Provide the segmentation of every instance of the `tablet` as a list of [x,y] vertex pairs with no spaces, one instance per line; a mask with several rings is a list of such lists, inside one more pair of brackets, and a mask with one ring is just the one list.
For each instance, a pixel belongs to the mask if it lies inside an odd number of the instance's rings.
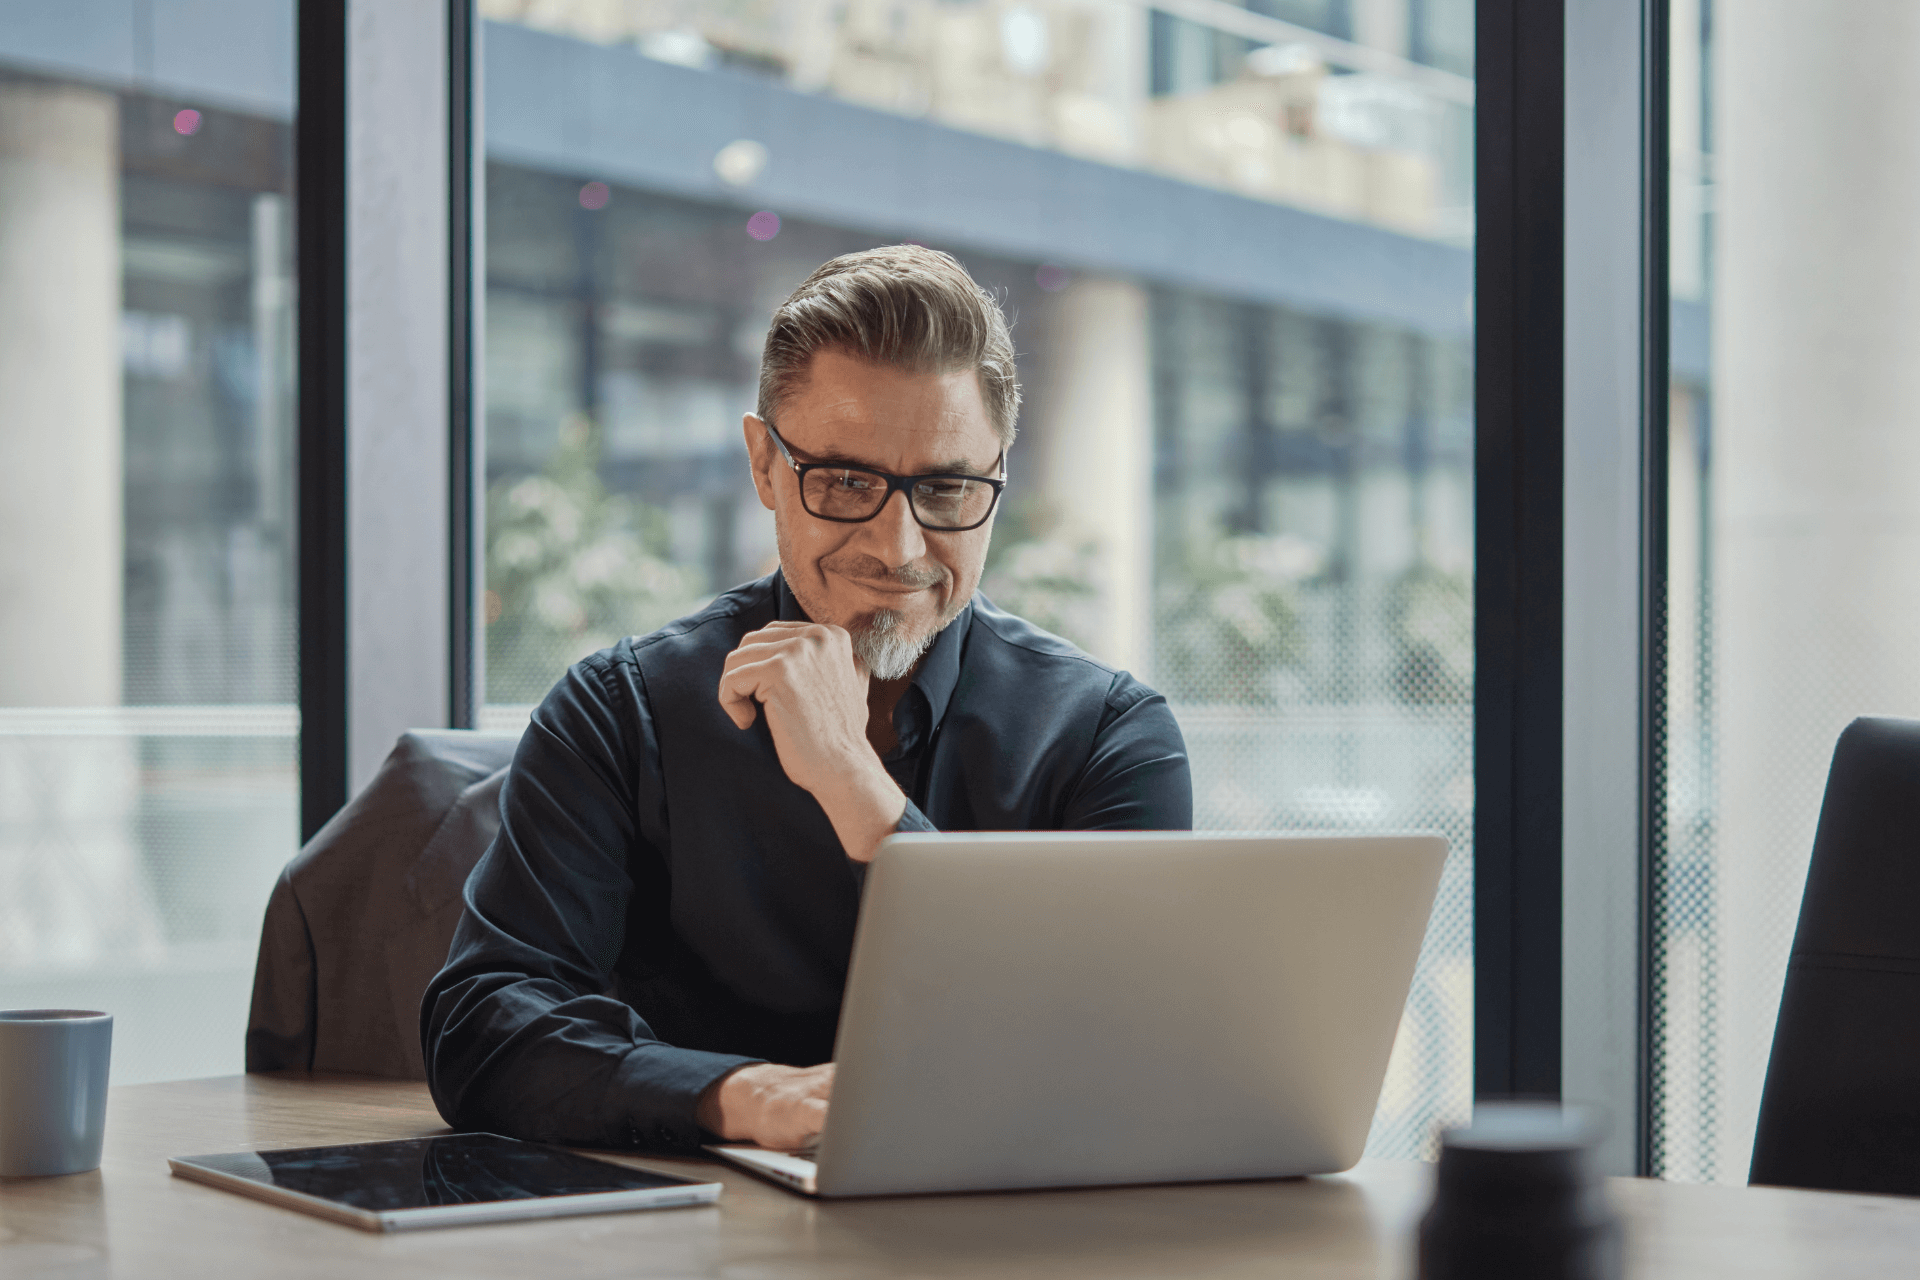
[[171,1158],[172,1174],[372,1231],[397,1231],[426,1227],[713,1203],[722,1185],[624,1166],[558,1148],[480,1132],[368,1143]]

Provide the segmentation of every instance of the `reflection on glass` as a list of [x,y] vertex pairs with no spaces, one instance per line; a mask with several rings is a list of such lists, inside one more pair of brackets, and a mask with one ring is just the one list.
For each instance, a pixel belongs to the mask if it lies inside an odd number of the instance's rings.
[[131,27],[108,39],[82,28],[0,21],[0,549],[0,1001],[4,1005],[78,1005],[116,1012],[115,1082],[237,1071],[252,960],[267,889],[296,844],[292,459],[291,4],[257,6],[236,30],[218,5],[157,15],[154,35],[220,51],[183,75],[114,64],[112,49],[135,47]]
[[[1372,1136],[1374,1155],[1429,1153],[1435,1124],[1465,1118],[1471,1094],[1472,498],[1469,283],[1472,4],[1435,1],[1181,3],[1178,18],[1144,5],[853,0],[845,5],[631,5],[485,0],[489,139],[487,214],[487,724],[516,724],[572,660],[629,632],[644,632],[776,564],[772,524],[749,485],[740,416],[751,407],[767,316],[816,265],[843,252],[909,239],[954,252],[1012,316],[1026,399],[982,590],[997,603],[1142,676],[1173,699],[1195,760],[1197,823],[1206,828],[1438,829],[1455,848]],[[1408,264],[1382,281],[1378,261]]]

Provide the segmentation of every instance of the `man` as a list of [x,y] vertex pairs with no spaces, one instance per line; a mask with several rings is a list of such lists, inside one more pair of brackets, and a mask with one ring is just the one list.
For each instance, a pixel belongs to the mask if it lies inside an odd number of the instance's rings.
[[423,998],[423,1043],[434,1100],[450,1124],[572,1144],[686,1150],[714,1137],[794,1149],[819,1133],[832,1092],[831,1054],[865,865],[893,831],[1190,827],[1191,785],[1182,737],[1162,697],[976,596],[1020,403],[1010,332],[997,304],[946,254],[899,245],[844,257],[820,267],[776,313],[765,345],[757,409],[743,421],[756,491],[775,516],[780,570],[651,635],[627,639],[574,665],[532,717],[502,791],[502,830],[473,873],[447,964]]

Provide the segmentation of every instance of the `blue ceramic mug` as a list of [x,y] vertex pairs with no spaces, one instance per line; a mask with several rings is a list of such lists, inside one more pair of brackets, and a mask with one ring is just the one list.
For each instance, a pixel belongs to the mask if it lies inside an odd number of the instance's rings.
[[41,1176],[83,1172],[100,1166],[103,1139],[113,1018],[103,1012],[67,1009],[0,1010],[0,1177]]

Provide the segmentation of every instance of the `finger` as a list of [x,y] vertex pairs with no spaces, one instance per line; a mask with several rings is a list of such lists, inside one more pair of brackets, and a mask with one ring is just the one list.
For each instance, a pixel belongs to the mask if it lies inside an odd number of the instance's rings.
[[824,1128],[827,1114],[827,1104],[817,1099],[807,1099],[800,1104],[788,1119],[788,1149],[796,1150],[815,1144]]
[[744,662],[760,660],[772,655],[793,650],[796,646],[796,637],[763,637],[757,640],[745,639],[723,659],[723,671]]
[[826,634],[832,646],[850,662],[858,678],[863,682],[869,678],[869,670],[854,650],[850,632],[844,628],[831,624],[823,624],[822,629]]
[[835,1080],[835,1063],[830,1062],[811,1068],[813,1077],[811,1082],[815,1096],[822,1098],[830,1098]]
[[822,629],[820,624],[795,621],[775,621],[760,629],[747,633],[739,642],[741,646],[756,643],[795,638],[796,634]]
[[725,712],[738,729],[744,730],[751,727],[758,715],[758,704],[751,698],[731,697],[723,691],[720,700]]
[[720,683],[724,698],[729,691],[736,696],[754,697],[763,701],[787,689],[791,679],[791,656],[780,651],[754,660],[743,660],[724,671]]
[[754,723],[759,711],[759,703],[755,695],[760,682],[750,670],[744,674],[737,671],[725,673],[719,685],[717,695],[723,709],[739,729],[747,729]]
[[758,705],[772,704],[790,689],[791,681],[787,654],[777,652],[758,661],[744,661],[723,673],[718,692],[719,699],[737,726],[743,729],[751,725]]
[[723,661],[723,673],[728,673],[750,664],[788,657],[797,658],[804,655],[809,644],[819,642],[803,637],[788,637],[777,641],[765,641],[749,645],[744,643],[728,654]]

